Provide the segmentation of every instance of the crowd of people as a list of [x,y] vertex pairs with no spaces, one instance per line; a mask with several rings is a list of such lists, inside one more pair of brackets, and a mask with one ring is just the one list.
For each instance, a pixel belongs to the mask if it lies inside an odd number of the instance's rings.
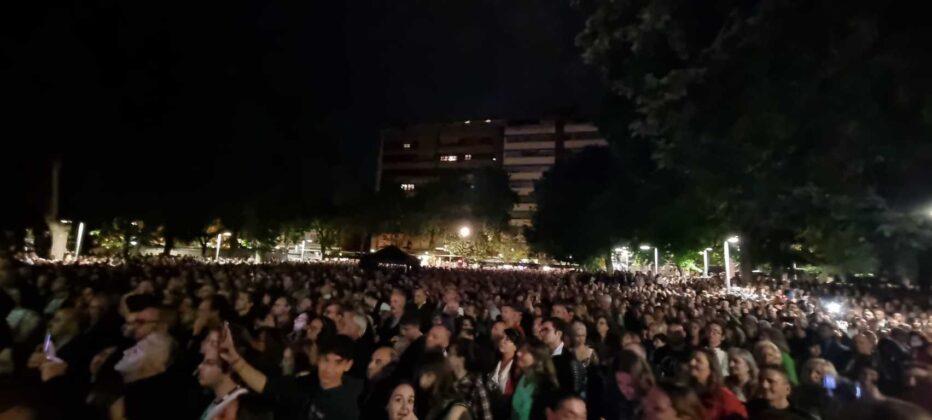
[[0,419],[363,419],[420,420],[637,419],[931,419],[932,401],[932,296],[913,291],[760,276],[725,291],[721,279],[623,272],[605,273],[449,269],[361,268],[345,264],[210,264],[186,258],[149,257],[112,263],[34,264],[0,258],[0,335]]

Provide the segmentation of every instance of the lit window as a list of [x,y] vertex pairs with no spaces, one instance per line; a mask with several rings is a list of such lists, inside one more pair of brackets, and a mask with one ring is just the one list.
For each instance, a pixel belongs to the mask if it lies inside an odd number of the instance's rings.
[[403,146],[404,149],[409,149],[411,148],[411,144],[409,143],[404,143]]
[[415,188],[415,186],[416,185],[408,183],[410,184],[401,184],[401,189],[404,191],[413,191]]
[[468,161],[469,160],[473,159],[472,158],[471,154],[465,154],[464,156],[464,160]]
[[457,155],[444,155],[440,157],[440,160],[446,162],[456,162],[458,159]]

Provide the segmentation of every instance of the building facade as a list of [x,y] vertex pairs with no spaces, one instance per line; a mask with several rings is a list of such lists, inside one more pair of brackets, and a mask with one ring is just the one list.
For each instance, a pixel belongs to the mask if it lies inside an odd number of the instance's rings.
[[483,167],[500,165],[502,156],[502,140],[504,125],[500,120],[479,120],[444,123],[417,124],[381,130],[381,143],[377,174],[377,188],[399,188],[409,193],[415,193],[419,185],[431,182],[444,173],[457,172],[465,172]]
[[556,161],[564,156],[571,154],[590,146],[607,146],[606,142],[593,124],[556,120],[541,120],[539,121],[514,121],[504,127],[502,164],[509,177],[510,187],[518,194],[518,200],[511,213],[511,224],[520,227],[531,226],[531,216],[536,209],[536,199],[534,194],[535,184]]

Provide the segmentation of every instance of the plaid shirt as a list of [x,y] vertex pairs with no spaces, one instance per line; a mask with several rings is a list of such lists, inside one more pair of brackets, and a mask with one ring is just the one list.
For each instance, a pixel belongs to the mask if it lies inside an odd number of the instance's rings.
[[466,399],[474,414],[474,418],[478,420],[492,420],[492,413],[487,391],[484,383],[481,378],[469,372],[467,375],[457,381],[454,385],[455,390]]

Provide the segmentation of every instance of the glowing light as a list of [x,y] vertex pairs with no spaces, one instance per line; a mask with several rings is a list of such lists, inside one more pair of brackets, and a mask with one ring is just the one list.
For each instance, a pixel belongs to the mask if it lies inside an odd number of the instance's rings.
[[60,223],[65,224],[71,224],[72,222],[72,221],[64,219],[60,220]]
[[486,119],[485,122],[487,123],[491,123],[491,119]]
[[461,226],[458,231],[458,235],[462,238],[470,237],[471,233],[471,229],[467,226]]
[[624,249],[622,248],[614,248],[614,252],[619,252],[617,253],[623,252]]
[[228,237],[232,236],[232,233],[230,232],[224,232],[223,235],[224,237]]
[[642,250],[650,250],[652,247],[648,245],[641,245],[639,248]]
[[133,246],[134,246],[138,245],[138,242],[134,240],[132,241],[130,241],[130,245]]
[[727,239],[728,242],[733,244],[739,242],[739,240],[738,236],[733,236]]
[[472,123],[471,122],[470,120],[467,120],[463,123],[468,124]]
[[834,314],[839,314],[841,311],[841,306],[839,303],[835,302],[830,302],[825,305],[826,308],[829,313]]

